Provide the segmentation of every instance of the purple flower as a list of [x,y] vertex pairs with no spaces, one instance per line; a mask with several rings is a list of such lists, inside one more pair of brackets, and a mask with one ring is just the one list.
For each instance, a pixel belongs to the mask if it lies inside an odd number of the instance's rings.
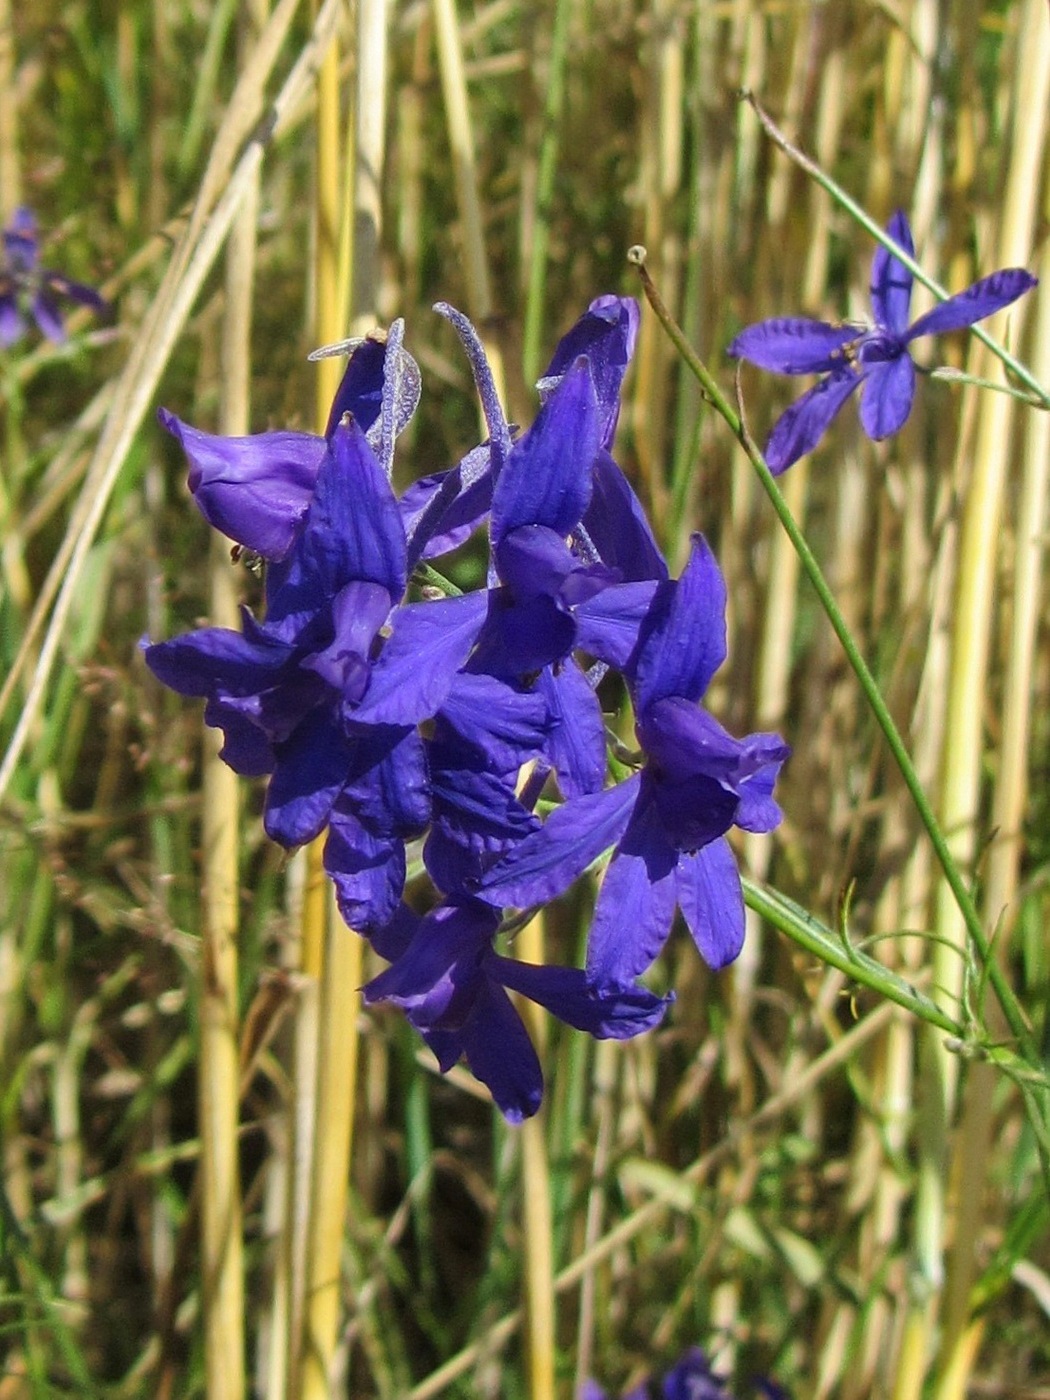
[[[662,1378],[655,1376],[623,1396],[621,1400],[650,1400],[658,1396],[662,1400],[733,1400],[727,1381],[713,1370],[704,1352],[698,1347],[692,1347],[685,1352],[679,1360]],[[582,1387],[578,1400],[612,1400],[606,1391],[592,1380]],[[759,1390],[771,1400],[788,1400],[783,1392],[762,1379],[755,1382]]]
[[[333,402],[325,435],[283,429],[242,437],[214,435],[194,428],[163,408],[157,413],[161,423],[179,441],[189,461],[189,487],[201,515],[214,527],[244,547],[272,561],[286,558],[308,514],[328,440],[348,412],[375,451],[379,451],[383,428],[383,403],[393,398],[393,432],[398,434],[411,418],[419,399],[419,372],[414,360],[400,346],[399,337],[375,334],[355,346]],[[394,399],[392,382],[396,376],[398,392]],[[392,341],[393,355],[387,353]]]
[[444,1072],[464,1056],[475,1076],[488,1086],[498,1107],[509,1121],[517,1123],[538,1111],[544,1082],[538,1058],[508,991],[514,991],[541,1005],[563,1021],[598,1038],[628,1039],[658,1024],[671,998],[661,998],[639,986],[600,991],[590,985],[582,971],[573,968],[536,966],[498,955],[492,945],[501,917],[490,905],[471,899],[444,903],[421,919],[403,906],[396,918],[372,942],[393,964],[364,987],[364,999],[371,1004],[387,1000],[399,1006],[430,1046]]
[[[658,584],[654,577],[624,584],[621,569],[603,563],[579,526],[593,498],[595,465],[603,454],[601,446],[603,401],[596,388],[588,359],[581,356],[556,381],[531,429],[512,449],[494,487],[490,526],[494,572],[501,586],[490,591],[488,615],[469,669],[489,673],[516,684],[535,684],[545,697],[552,720],[548,753],[566,797],[600,790],[605,772],[604,727],[596,695],[570,654],[580,648],[606,664],[617,665],[634,648],[640,623]],[[628,533],[634,539],[634,517],[628,513]]]
[[587,973],[596,986],[627,985],[644,972],[660,952],[678,906],[703,958],[715,969],[737,957],[743,938],[744,916],[739,874],[725,834],[732,825],[760,833],[774,829],[781,815],[772,795],[777,772],[790,751],[777,735],[757,734],[736,741],[697,703],[725,656],[725,585],[714,557],[699,535],[680,581],[660,585],[644,622],[636,648],[624,666],[635,705],[637,737],[647,761],[642,770],[611,789],[570,799],[483,878],[476,893],[497,906],[525,907],[554,899],[609,847],[615,846],[598,898],[588,944]]
[[26,330],[27,309],[43,335],[55,343],[65,341],[65,327],[57,299],[64,298],[90,307],[99,313],[108,311],[108,303],[92,288],[72,280],[61,273],[39,266],[39,240],[36,220],[29,208],[21,207],[15,210],[10,223],[2,233],[3,259],[0,263],[0,347],[7,347],[15,343]]
[[[597,422],[598,450],[586,475],[575,472],[575,484],[587,501],[577,522],[579,538],[588,540],[593,557],[618,570],[624,581],[666,577],[667,571],[642,508],[625,477],[608,452],[617,424],[621,385],[635,347],[639,315],[635,300],[608,295],[596,298],[560,342],[537,388],[546,404],[582,359],[588,364]],[[500,477],[512,451],[509,432],[479,338],[467,318],[441,302],[436,308],[453,322],[469,356],[489,426],[490,442],[468,454],[460,466],[417,481],[401,498],[410,540],[410,557],[432,558],[459,545],[478,524],[491,506],[495,482]]]
[[[260,624],[245,609],[243,633],[210,627],[145,648],[146,662],[157,677],[183,695],[206,698],[205,722],[224,730],[223,757],[238,773],[269,776],[263,822],[270,837],[289,848],[310,840],[331,824],[326,860],[345,905],[361,928],[385,921],[396,907],[404,880],[403,838],[421,833],[430,815],[423,746],[413,720],[358,718],[369,691],[380,631],[406,588],[404,532],[393,493],[361,430],[352,423],[336,428],[324,455],[305,525],[285,562],[271,566],[267,578],[268,619]],[[400,699],[411,710],[427,710],[431,669],[422,658]],[[424,605],[441,614],[442,603]]]
[[[786,410],[773,427],[764,452],[771,472],[776,476],[813,449],[848,397],[861,386],[860,419],[867,437],[879,441],[898,432],[909,416],[914,396],[916,368],[908,347],[920,337],[968,327],[1006,307],[1036,284],[1037,279],[1023,269],[1004,269],[982,279],[908,324],[913,276],[881,243],[874,254],[870,291],[875,324],[868,328],[852,324],[832,324],[804,318],[773,318],[746,328],[731,343],[726,353],[771,371],[786,374],[823,374],[827,375]],[[888,235],[912,256],[915,248],[906,215],[898,210],[887,225]]]

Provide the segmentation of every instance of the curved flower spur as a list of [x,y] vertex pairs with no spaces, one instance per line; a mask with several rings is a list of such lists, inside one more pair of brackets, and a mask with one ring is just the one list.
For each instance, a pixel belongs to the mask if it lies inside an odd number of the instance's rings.
[[[727,354],[773,372],[791,375],[824,374],[824,378],[799,398],[778,419],[769,436],[764,453],[770,471],[776,476],[813,449],[853,391],[861,389],[860,420],[867,437],[878,442],[900,431],[909,416],[915,395],[916,367],[908,347],[922,337],[969,327],[1006,307],[1038,283],[1036,277],[1018,267],[995,272],[939,304],[909,325],[909,309],[914,278],[901,261],[880,244],[873,258],[870,288],[874,325],[834,324],[806,318],[772,318],[747,327],[728,345]],[[889,237],[912,257],[915,247],[905,213],[897,210],[886,227]]]

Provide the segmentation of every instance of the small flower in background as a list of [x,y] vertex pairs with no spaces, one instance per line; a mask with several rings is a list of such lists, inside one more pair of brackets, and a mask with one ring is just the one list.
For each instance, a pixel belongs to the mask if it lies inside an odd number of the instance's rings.
[[[860,419],[866,435],[877,442],[898,432],[907,420],[914,400],[916,367],[907,348],[920,337],[969,327],[1006,307],[1035,285],[1038,280],[1024,269],[1005,269],[985,277],[908,324],[913,276],[898,259],[880,244],[873,258],[870,292],[875,324],[867,328],[854,324],[833,324],[805,318],[771,318],[746,328],[730,344],[726,353],[773,372],[794,375],[819,373],[827,376],[793,403],[773,426],[764,453],[772,474],[780,474],[814,447],[850,395],[861,388]],[[887,225],[887,234],[911,256],[915,251],[907,216],[898,210]]]
[[[673,1367],[662,1377],[654,1375],[637,1387],[622,1396],[620,1400],[736,1400],[726,1380],[713,1371],[705,1354],[698,1346],[687,1350]],[[758,1378],[754,1383],[754,1392],[766,1400],[788,1400],[786,1393],[768,1381]],[[589,1380],[581,1389],[577,1400],[615,1400],[601,1386]]]
[[55,343],[62,343],[67,335],[57,299],[64,298],[90,307],[101,314],[109,311],[108,303],[92,288],[72,280],[61,273],[39,266],[39,240],[35,216],[28,208],[19,207],[2,234],[3,258],[0,264],[0,347],[9,347],[18,341],[24,333],[30,315],[44,336]]

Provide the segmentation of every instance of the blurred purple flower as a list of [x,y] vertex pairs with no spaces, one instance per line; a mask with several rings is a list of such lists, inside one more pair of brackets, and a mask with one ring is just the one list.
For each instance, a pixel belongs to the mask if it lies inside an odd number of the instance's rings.
[[780,822],[780,811],[772,796],[775,778],[790,750],[776,734],[756,734],[736,741],[697,703],[726,655],[725,585],[714,557],[699,535],[679,582],[660,584],[633,654],[624,665],[635,707],[637,737],[648,762],[641,771],[610,789],[570,800],[483,877],[477,895],[498,906],[523,908],[552,901],[610,846],[615,847],[599,893],[588,943],[587,974],[599,986],[628,985],[645,971],[660,952],[678,906],[704,960],[716,970],[738,956],[744,933],[744,910],[739,875],[725,833],[734,825],[753,832],[769,832]]
[[[714,1372],[704,1352],[698,1346],[687,1350],[678,1361],[662,1378],[655,1375],[639,1386],[622,1396],[620,1400],[734,1400],[727,1381]],[[581,1389],[577,1400],[614,1400],[611,1396],[594,1381],[588,1381]],[[769,1400],[789,1400],[784,1392],[763,1378],[754,1382],[758,1391]]]
[[39,265],[39,238],[35,216],[28,208],[19,207],[2,234],[3,259],[0,263],[0,347],[7,347],[18,341],[25,331],[28,311],[44,336],[56,343],[63,343],[67,334],[57,299],[62,298],[87,306],[100,313],[108,312],[108,303],[92,288],[72,280],[60,273]]
[[[880,244],[873,258],[870,291],[875,324],[867,328],[853,324],[833,324],[805,318],[772,318],[746,328],[731,342],[726,353],[774,372],[794,375],[822,373],[827,375],[786,410],[772,429],[764,452],[769,468],[775,476],[813,449],[849,396],[861,386],[860,419],[866,435],[877,442],[900,431],[908,417],[914,400],[916,368],[908,347],[920,337],[968,327],[1006,307],[1035,285],[1038,280],[1023,269],[1006,269],[990,274],[908,324],[913,277],[901,261]],[[906,215],[898,210],[887,225],[887,234],[911,256],[915,252]]]
[[392,959],[391,966],[366,985],[363,999],[371,1004],[386,1000],[400,1007],[434,1052],[444,1072],[464,1056],[475,1076],[488,1086],[499,1109],[510,1122],[517,1123],[537,1112],[542,1098],[543,1078],[539,1061],[523,1023],[508,994],[511,990],[541,1005],[564,1022],[597,1038],[628,1039],[657,1025],[672,997],[662,998],[639,986],[600,991],[591,986],[581,969],[531,965],[496,954],[493,945],[501,915],[489,905],[472,899],[443,903],[421,919],[403,905],[396,919],[371,940],[382,956]]

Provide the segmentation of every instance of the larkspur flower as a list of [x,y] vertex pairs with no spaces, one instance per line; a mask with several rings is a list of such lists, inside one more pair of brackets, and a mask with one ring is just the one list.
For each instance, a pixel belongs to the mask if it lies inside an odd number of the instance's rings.
[[324,436],[296,430],[279,430],[244,436],[216,435],[197,429],[163,408],[157,413],[162,426],[179,441],[189,462],[189,488],[198,509],[210,524],[238,544],[267,559],[280,561],[288,554],[306,518],[314,494],[327,443],[346,413],[350,414],[374,450],[380,450],[383,398],[391,368],[399,374],[393,406],[395,435],[407,425],[418,403],[420,391],[419,369],[412,357],[400,347],[399,336],[375,333],[355,345],[332,404]]
[[[730,344],[726,353],[771,371],[790,375],[825,374],[824,378],[793,403],[774,424],[764,452],[772,474],[780,474],[813,448],[852,393],[860,388],[860,420],[866,436],[878,442],[900,431],[910,414],[915,392],[916,367],[908,348],[921,337],[968,327],[1006,307],[1035,285],[1038,280],[1022,268],[1003,269],[978,281],[908,324],[913,277],[900,260],[880,244],[873,257],[870,290],[875,325],[835,324],[804,318],[773,318],[745,328]],[[913,257],[914,245],[906,214],[897,210],[886,228],[891,239]]]
[[95,289],[70,279],[63,274],[41,266],[39,259],[39,237],[35,216],[28,208],[19,207],[2,234],[3,259],[0,263],[0,347],[7,347],[18,341],[25,331],[28,315],[32,317],[42,334],[55,343],[64,342],[66,333],[58,299],[67,299],[105,314],[109,305]]
[[615,787],[567,801],[481,880],[476,894],[498,906],[523,908],[555,899],[607,849],[615,847],[600,890],[588,942],[587,973],[595,985],[628,985],[649,967],[666,941],[677,906],[705,962],[717,970],[738,955],[744,935],[744,911],[739,874],[725,834],[734,825],[752,832],[769,832],[779,823],[780,811],[772,795],[777,772],[790,751],[777,734],[755,734],[736,741],[698,703],[726,654],[725,585],[714,557],[699,535],[680,581],[660,585],[625,669],[635,708],[637,737],[647,762],[642,769]]
[[[726,1379],[713,1370],[707,1356],[700,1347],[693,1347],[688,1349],[662,1377],[655,1375],[623,1396],[621,1400],[734,1400]],[[587,1381],[581,1389],[578,1400],[613,1400],[606,1391],[594,1381]],[[760,1378],[754,1382],[755,1388],[767,1400],[787,1400],[786,1394],[770,1382]]]
[[500,913],[481,901],[465,899],[442,904],[420,919],[403,905],[398,916],[372,942],[392,964],[363,988],[366,1003],[389,1002],[398,1006],[431,1047],[444,1072],[464,1056],[475,1076],[488,1086],[498,1107],[510,1122],[519,1122],[537,1112],[542,1097],[543,1079],[538,1057],[507,992],[513,991],[541,1005],[564,1022],[597,1038],[630,1038],[658,1024],[671,998],[662,998],[640,986],[602,990],[593,988],[579,969],[528,964],[496,953],[493,941],[500,922]]
[[[240,774],[269,777],[263,822],[270,837],[288,848],[309,841],[330,825],[325,860],[347,910],[361,929],[385,921],[396,907],[404,880],[404,838],[421,833],[430,815],[423,745],[414,723],[356,716],[368,695],[379,634],[406,589],[406,551],[403,528],[393,492],[361,430],[350,422],[337,427],[325,452],[306,522],[286,560],[268,570],[266,622],[259,623],[245,609],[243,634],[226,628],[208,628],[144,648],[146,661],[157,677],[183,695],[206,698],[205,722],[224,731],[223,758]],[[431,685],[431,670],[422,655],[412,675],[416,688]],[[453,648],[435,662],[453,673],[459,657]],[[442,605],[426,604],[436,621]],[[427,710],[429,701],[415,699],[417,709]],[[411,706],[413,694],[400,696]]]
[[[559,343],[537,388],[545,404],[581,358],[588,363],[600,442],[587,476],[577,478],[587,497],[577,531],[580,541],[586,540],[595,559],[618,570],[624,582],[665,577],[667,571],[642,506],[609,451],[618,419],[620,389],[636,343],[639,310],[634,299],[608,295],[596,298]],[[446,497],[445,524],[428,529],[423,557],[431,558],[458,546],[481,522],[491,507],[494,487],[514,447],[480,340],[467,318],[442,302],[436,308],[453,323],[468,353],[490,431],[490,442],[468,454],[460,466],[419,480],[405,492],[401,505],[413,521],[430,512],[436,496]]]

